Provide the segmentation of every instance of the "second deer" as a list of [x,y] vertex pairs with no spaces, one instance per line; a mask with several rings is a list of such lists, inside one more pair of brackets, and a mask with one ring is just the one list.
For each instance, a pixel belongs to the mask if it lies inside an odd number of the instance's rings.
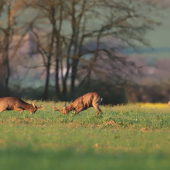
[[0,98],[0,113],[6,110],[11,110],[20,111],[21,114],[24,111],[22,110],[27,110],[32,114],[34,113],[39,109],[43,108],[43,105],[42,105],[39,107],[37,107],[32,101],[32,104],[29,104],[22,100],[17,98],[11,97],[2,97],[4,98]]
[[89,93],[88,93],[78,98],[72,103],[70,105],[66,106],[66,103],[63,107],[62,110],[60,110],[53,106],[55,111],[58,111],[65,115],[68,115],[69,112],[73,110],[75,110],[77,115],[82,111],[88,109],[90,107],[94,107],[97,111],[97,115],[102,113],[101,108],[100,110],[99,105],[102,101],[103,97],[102,99],[96,92],[91,92]]

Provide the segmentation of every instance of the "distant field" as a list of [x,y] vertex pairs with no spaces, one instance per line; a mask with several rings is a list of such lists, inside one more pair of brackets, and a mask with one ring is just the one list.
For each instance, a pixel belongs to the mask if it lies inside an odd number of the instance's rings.
[[35,169],[64,169],[71,170],[94,169],[98,170],[103,169],[132,169],[136,170],[169,169],[170,165],[169,161],[170,153],[170,110],[167,104],[145,104],[141,103],[116,106],[100,106],[104,114],[97,116],[94,107],[79,113],[79,116],[76,116],[74,110],[67,116],[53,110],[52,106],[55,105],[58,109],[62,109],[63,103],[61,102],[56,103],[50,102],[35,101],[36,105],[44,104],[44,110],[39,110],[32,116],[28,111],[24,111],[21,115],[19,112],[11,111],[5,111],[0,114],[0,164],[1,170],[28,169],[34,170]]

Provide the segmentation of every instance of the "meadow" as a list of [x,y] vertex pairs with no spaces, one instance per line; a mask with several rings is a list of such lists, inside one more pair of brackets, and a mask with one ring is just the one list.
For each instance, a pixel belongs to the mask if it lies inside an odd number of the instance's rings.
[[[76,116],[74,111],[71,111],[68,116],[63,115],[60,113],[53,110],[52,106],[55,105],[58,109],[62,109],[63,103],[61,102],[56,103],[51,101],[47,102],[38,101],[34,101],[37,106],[44,103],[44,108],[31,115],[28,111],[25,111],[21,114],[15,111],[5,111],[0,114],[0,164],[1,170],[40,169],[44,170],[49,169],[58,169],[77,170],[92,169],[101,170],[114,169],[118,170],[129,169],[148,170],[169,169],[170,165],[169,161],[170,153],[170,110],[167,104],[160,104],[142,103],[112,106],[100,106],[102,114],[97,116],[94,107],[79,113],[79,116]],[[29,103],[32,101],[26,101]]]

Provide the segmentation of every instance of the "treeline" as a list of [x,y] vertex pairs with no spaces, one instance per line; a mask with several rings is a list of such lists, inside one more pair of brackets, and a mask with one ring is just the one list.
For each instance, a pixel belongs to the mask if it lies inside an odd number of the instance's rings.
[[147,83],[144,85],[134,85],[130,88],[127,89],[126,97],[127,97],[129,101],[134,102],[143,102],[160,103],[168,103],[170,99],[170,82],[169,80],[165,80],[160,82],[155,83],[149,82],[151,83]]
[[[140,45],[149,45],[147,41],[144,37],[147,31],[152,29],[160,23],[153,19],[155,14],[156,8],[158,9],[157,2],[154,1],[130,0],[49,0],[0,0],[0,75],[1,95],[15,95],[24,94],[24,90],[27,97],[32,93],[27,90],[35,87],[24,88],[20,86],[22,75],[25,69],[29,70],[34,69],[35,74],[39,75],[38,80],[43,75],[42,87],[38,95],[41,99],[45,100],[53,98],[57,100],[67,100],[89,91],[96,91],[107,98],[107,103],[119,103],[127,101],[123,88],[130,82],[135,74],[140,74],[140,68],[133,62],[128,60],[127,56],[120,51],[124,48],[130,47],[134,48]],[[12,86],[13,81],[19,82],[17,86]],[[34,58],[36,59],[36,62],[32,62]],[[42,74],[37,74],[37,72],[42,72]],[[16,68],[20,71],[15,72]],[[25,80],[28,74],[25,74]],[[52,73],[54,74],[52,80]]]

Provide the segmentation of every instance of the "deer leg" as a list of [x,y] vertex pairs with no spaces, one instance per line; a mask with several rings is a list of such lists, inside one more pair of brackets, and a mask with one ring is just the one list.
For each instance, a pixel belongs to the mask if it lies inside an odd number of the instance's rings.
[[100,109],[98,104],[93,105],[93,106],[98,112],[96,113],[98,114],[96,115],[101,114],[102,110],[101,112],[101,109]]
[[84,109],[82,107],[80,108],[76,108],[76,114],[78,117],[79,112],[80,112]]
[[16,111],[20,111],[20,115],[23,111],[24,110],[20,108],[16,108],[15,106],[14,110]]

